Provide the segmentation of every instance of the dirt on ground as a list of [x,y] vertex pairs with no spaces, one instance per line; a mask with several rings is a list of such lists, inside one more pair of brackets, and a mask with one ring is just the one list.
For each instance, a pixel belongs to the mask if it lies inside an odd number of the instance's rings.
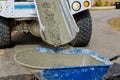
[[0,52],[0,56],[2,56],[5,52],[5,51],[1,49]]
[[120,17],[116,17],[111,19],[110,18],[109,23],[111,26],[112,27],[120,31]]

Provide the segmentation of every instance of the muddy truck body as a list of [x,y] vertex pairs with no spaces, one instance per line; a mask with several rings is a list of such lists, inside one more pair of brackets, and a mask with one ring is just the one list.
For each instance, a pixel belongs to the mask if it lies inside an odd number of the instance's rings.
[[11,44],[11,33],[14,31],[30,32],[33,35],[39,37],[41,37],[43,41],[54,46],[59,46],[69,44],[73,46],[84,46],[88,44],[90,40],[91,36],[92,27],[92,23],[90,14],[89,9],[90,8],[92,4],[92,0],[0,0],[0,48],[9,47]]

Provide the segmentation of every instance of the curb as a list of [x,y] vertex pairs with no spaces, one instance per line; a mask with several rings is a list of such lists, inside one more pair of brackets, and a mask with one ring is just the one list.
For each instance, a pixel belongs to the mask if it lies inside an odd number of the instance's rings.
[[90,10],[106,10],[109,9],[107,10],[115,9],[115,6],[107,6],[103,7],[91,7]]

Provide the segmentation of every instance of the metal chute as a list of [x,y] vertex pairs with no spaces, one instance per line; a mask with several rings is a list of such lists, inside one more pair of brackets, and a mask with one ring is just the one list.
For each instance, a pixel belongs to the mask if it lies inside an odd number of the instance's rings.
[[70,12],[69,7],[66,1],[64,0],[35,0],[34,3],[35,1],[36,10],[39,23],[40,27],[41,37],[44,41],[52,45],[57,46],[63,45],[68,43],[72,41],[76,36],[76,35],[79,30],[77,26],[71,13]]

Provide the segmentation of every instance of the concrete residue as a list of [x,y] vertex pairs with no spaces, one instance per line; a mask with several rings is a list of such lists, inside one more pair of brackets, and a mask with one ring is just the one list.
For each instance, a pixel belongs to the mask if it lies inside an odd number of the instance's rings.
[[[66,27],[66,24],[63,17],[61,10],[59,6],[59,4],[58,0],[48,0],[50,1],[46,0],[36,0],[36,2],[38,10],[38,15],[40,16],[40,20],[38,21],[41,21],[42,25],[45,27],[45,31],[43,32],[44,36],[44,38],[42,38],[42,39],[50,44],[55,45],[53,46],[58,46],[62,44],[68,43],[70,39],[68,31]],[[39,6],[40,5],[42,6]]]
[[22,63],[24,65],[33,66],[39,68],[45,68],[57,66],[81,66],[85,65],[98,64],[103,64],[103,63],[95,59],[90,56],[83,54],[85,55],[71,54],[66,54],[58,53],[54,54],[50,53],[44,53],[36,51],[32,49],[27,49],[29,50],[26,50],[16,54],[15,57],[17,62]]

